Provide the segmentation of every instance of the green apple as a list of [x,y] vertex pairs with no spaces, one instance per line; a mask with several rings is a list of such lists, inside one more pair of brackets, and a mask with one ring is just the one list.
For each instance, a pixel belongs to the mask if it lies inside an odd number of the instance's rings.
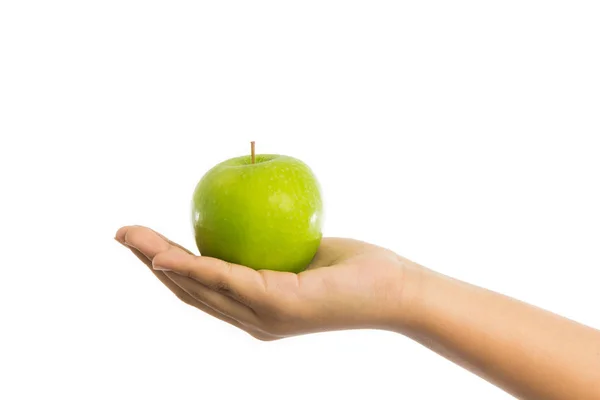
[[305,269],[314,257],[322,237],[323,205],[320,185],[312,170],[303,162],[293,157],[273,154],[254,155],[253,151],[252,155],[237,157],[221,162],[208,171],[201,179],[194,190],[192,206],[192,219],[197,247],[202,255],[217,258],[256,269],[266,269],[299,273]]

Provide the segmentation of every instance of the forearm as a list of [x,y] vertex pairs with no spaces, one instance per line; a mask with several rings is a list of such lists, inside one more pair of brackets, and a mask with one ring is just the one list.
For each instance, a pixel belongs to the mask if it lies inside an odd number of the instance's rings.
[[399,331],[521,399],[600,399],[600,331],[591,328],[508,297],[424,269],[419,271],[418,285],[410,305],[412,310],[409,318],[405,315],[398,325]]

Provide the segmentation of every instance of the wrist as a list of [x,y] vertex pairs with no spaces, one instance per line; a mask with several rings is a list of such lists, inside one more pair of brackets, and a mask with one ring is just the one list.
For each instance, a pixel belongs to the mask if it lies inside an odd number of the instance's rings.
[[385,329],[409,336],[420,330],[425,323],[427,316],[426,304],[428,303],[427,298],[428,289],[439,276],[435,272],[404,258],[399,256],[398,258],[402,270],[401,289],[398,298],[393,302],[390,308]]

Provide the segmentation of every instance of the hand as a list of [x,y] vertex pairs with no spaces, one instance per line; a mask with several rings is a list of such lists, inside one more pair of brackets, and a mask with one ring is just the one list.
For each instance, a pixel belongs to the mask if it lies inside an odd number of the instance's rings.
[[211,315],[242,329],[260,340],[273,340],[285,337],[322,331],[365,328],[389,329],[406,313],[410,299],[407,298],[409,279],[418,266],[386,249],[352,239],[324,238],[314,260],[306,270],[298,274],[265,270],[256,270],[209,257],[196,255],[148,228],[139,226],[130,226],[119,229],[115,239],[127,247],[150,268],[157,278],[183,301]]

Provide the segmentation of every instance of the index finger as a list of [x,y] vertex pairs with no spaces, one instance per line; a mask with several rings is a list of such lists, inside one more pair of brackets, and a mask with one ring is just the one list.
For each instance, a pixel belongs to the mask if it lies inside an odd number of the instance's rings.
[[159,253],[171,249],[192,254],[191,252],[157,232],[147,227],[134,225],[135,226],[125,226],[119,229],[115,235],[115,239],[120,242],[136,248],[149,258],[151,260]]

